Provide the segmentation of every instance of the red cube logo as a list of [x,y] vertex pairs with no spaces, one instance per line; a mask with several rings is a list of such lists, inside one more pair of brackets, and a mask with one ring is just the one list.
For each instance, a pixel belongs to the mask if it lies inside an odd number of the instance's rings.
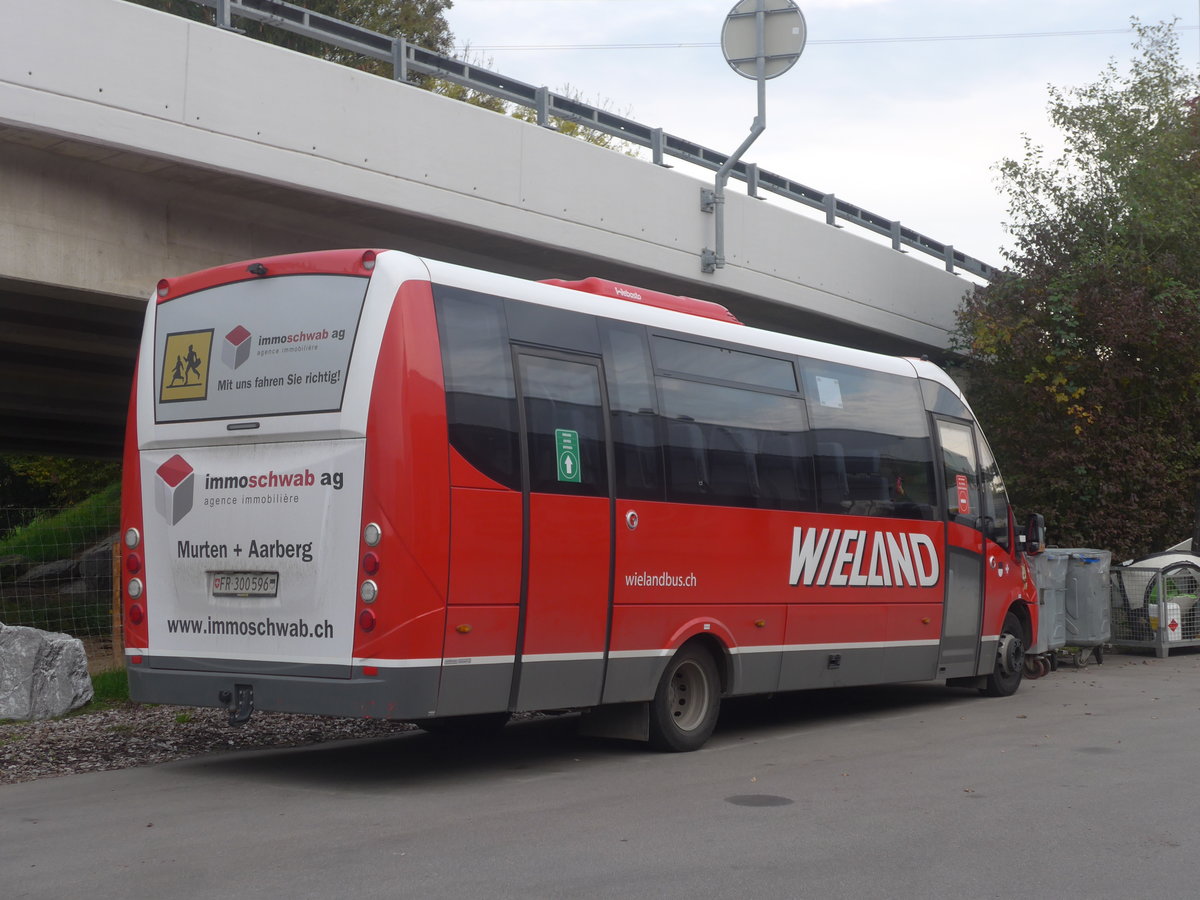
[[156,470],[155,495],[157,511],[172,525],[176,524],[192,509],[194,497],[194,470],[181,455],[175,454]]
[[222,347],[222,360],[230,369],[238,369],[248,358],[251,347],[251,334],[243,325],[238,325],[225,336]]

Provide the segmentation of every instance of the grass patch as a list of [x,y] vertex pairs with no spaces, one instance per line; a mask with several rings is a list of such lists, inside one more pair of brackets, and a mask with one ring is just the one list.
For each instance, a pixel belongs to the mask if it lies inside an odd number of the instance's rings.
[[17,555],[25,558],[35,565],[69,557],[119,529],[120,484],[114,483],[76,506],[39,517],[27,524],[12,531],[0,541],[0,556]]
[[129,692],[127,672],[123,668],[98,673],[91,678],[95,696],[93,702],[116,703],[129,702]]
[[94,695],[92,700],[83,706],[66,714],[72,717],[105,711],[130,705],[127,671],[123,668],[97,673],[91,677]]
[[[57,575],[22,581],[18,577],[27,567],[13,565],[0,570],[0,621],[80,636],[105,634],[111,627],[111,585],[107,574],[87,580],[77,579],[74,567]],[[82,551],[93,547],[119,530],[120,485],[115,483],[71,508],[47,511],[32,521],[5,534],[0,541],[0,558],[12,556],[25,560],[29,566],[76,558]]]

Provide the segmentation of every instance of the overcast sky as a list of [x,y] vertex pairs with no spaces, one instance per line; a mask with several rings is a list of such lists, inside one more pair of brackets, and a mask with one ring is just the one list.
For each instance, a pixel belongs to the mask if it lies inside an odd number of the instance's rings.
[[[1053,134],[1046,122],[1047,84],[1065,87],[1093,82],[1112,58],[1123,68],[1132,55],[1131,16],[1150,22],[1178,19],[1184,62],[1200,65],[1200,0],[826,0],[797,0],[807,22],[808,45],[793,70],[767,83],[766,130],[743,159],[904,224],[992,264],[1001,265],[1007,204],[998,192],[993,167],[1004,156],[1020,156],[1022,131],[1052,146]],[[731,154],[747,135],[756,111],[755,85],[727,67],[719,45],[722,25],[735,0],[456,0],[447,16],[458,46],[468,45],[505,75],[560,91],[567,87],[636,121]]]

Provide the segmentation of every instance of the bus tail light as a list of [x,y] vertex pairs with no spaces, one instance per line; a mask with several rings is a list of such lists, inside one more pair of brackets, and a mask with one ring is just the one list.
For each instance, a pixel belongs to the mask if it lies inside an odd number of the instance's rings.
[[367,552],[362,559],[362,568],[365,574],[369,576],[374,576],[379,572],[380,566],[380,560],[377,554],[373,552]]
[[361,262],[363,269],[371,272],[375,266],[377,255],[376,251],[372,250],[367,250],[363,253]]
[[364,527],[363,534],[363,539],[366,544],[371,547],[377,547],[381,541],[382,533],[381,529],[378,524],[371,522]]
[[145,621],[145,612],[141,604],[135,603],[129,607],[128,614],[128,618],[131,625],[139,626]]
[[375,629],[377,622],[377,618],[373,610],[369,609],[364,609],[359,613],[358,620],[359,627],[363,632],[370,633]]
[[135,553],[129,553],[126,558],[125,563],[127,571],[132,575],[138,574],[141,570],[142,565],[140,557]]
[[378,595],[378,587],[374,581],[368,579],[363,581],[360,587],[360,599],[365,603],[373,603]]

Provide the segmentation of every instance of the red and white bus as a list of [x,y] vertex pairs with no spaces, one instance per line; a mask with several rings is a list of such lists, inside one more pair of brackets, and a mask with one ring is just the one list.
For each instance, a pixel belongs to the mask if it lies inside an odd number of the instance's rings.
[[131,696],[141,701],[227,708],[234,723],[257,709],[441,723],[483,723],[523,710],[582,710],[585,731],[642,738],[663,749],[694,750],[710,735],[723,697],[816,688],[939,679],[1003,696],[1016,691],[1037,626],[1036,595],[996,463],[958,387],[932,362],[883,356],[747,327],[718,305],[604,281],[536,283],[383,250],[343,250],[250,260],[161,282],[148,308],[128,423],[123,508],[124,627]]

